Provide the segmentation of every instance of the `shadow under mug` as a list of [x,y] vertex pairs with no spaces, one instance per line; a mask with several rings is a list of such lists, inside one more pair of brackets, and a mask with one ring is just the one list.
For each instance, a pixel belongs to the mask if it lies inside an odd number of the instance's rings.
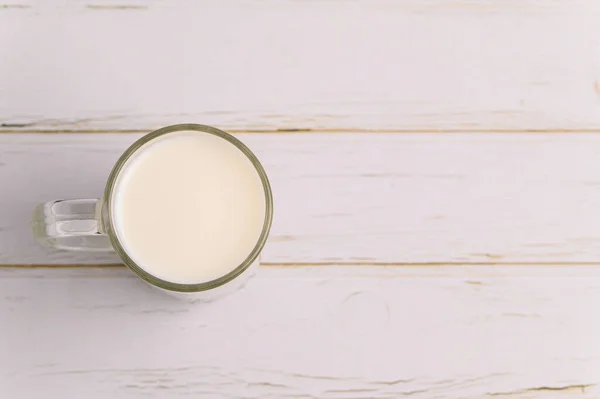
[[[273,217],[273,202],[270,184],[264,168],[254,154],[239,140],[226,132],[210,126],[195,124],[179,124],[162,128],[145,135],[134,143],[122,154],[110,173],[102,199],[78,199],[50,201],[39,205],[34,211],[32,222],[34,236],[41,245],[56,249],[75,251],[115,251],[124,264],[143,280],[155,287],[173,294],[182,294],[185,298],[210,300],[241,287],[259,263],[259,255],[267,240]],[[116,233],[112,207],[117,179],[131,156],[143,146],[159,137],[181,131],[196,131],[214,135],[230,142],[248,158],[257,171],[263,186],[265,197],[265,217],[261,233],[255,246],[243,262],[230,272],[212,281],[192,284],[175,283],[161,279],[151,274],[134,262],[125,250]]]

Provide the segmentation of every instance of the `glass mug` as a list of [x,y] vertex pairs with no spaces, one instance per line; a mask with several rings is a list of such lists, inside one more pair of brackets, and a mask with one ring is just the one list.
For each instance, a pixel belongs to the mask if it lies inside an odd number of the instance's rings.
[[[273,202],[270,184],[264,168],[254,154],[241,142],[230,134],[210,126],[194,124],[179,124],[159,129],[142,137],[129,147],[120,157],[110,173],[102,199],[55,200],[41,204],[35,209],[32,222],[34,236],[39,243],[50,248],[75,251],[114,251],[126,266],[147,283],[162,290],[191,299],[211,299],[240,288],[259,263],[259,255],[267,240],[273,217]],[[214,195],[213,207],[207,210],[195,209],[208,218],[210,212],[220,207],[228,211],[222,215],[230,230],[214,225],[226,234],[238,237],[254,237],[249,241],[239,241],[242,253],[236,259],[240,262],[228,267],[227,272],[216,270],[210,280],[186,281],[182,279],[170,279],[141,265],[131,247],[127,248],[123,232],[128,210],[140,217],[155,218],[160,209],[147,209],[147,215],[143,214],[145,202],[153,202],[126,193],[140,186],[143,167],[141,161],[145,157],[150,179],[173,164],[192,165],[196,162],[216,162],[208,172],[204,171],[212,185],[212,191],[189,192],[195,195],[209,195],[218,190],[221,177],[229,192]],[[179,177],[179,188],[193,184],[194,175],[186,179],[181,174],[190,175],[191,170],[183,169],[180,174],[161,181],[167,186]],[[236,215],[239,219],[250,218],[254,222],[251,233],[239,233],[234,229],[246,227],[236,225]],[[152,156],[156,157],[161,146],[163,155],[169,151],[172,156],[167,163],[153,165],[148,159]],[[162,243],[152,242],[152,248],[145,248],[160,257],[169,256],[160,250]],[[236,239],[230,247],[226,241],[220,249],[223,256],[228,257],[235,245]],[[135,199],[128,209],[124,198],[118,208],[115,200],[119,195]],[[136,219],[128,228],[135,230],[146,226],[145,219]],[[251,199],[257,213],[247,217],[249,206],[244,202]],[[247,175],[234,176],[237,172],[229,164],[217,162],[228,162]],[[213,233],[207,230],[210,226],[204,226],[205,238],[211,238]],[[139,235],[144,239],[156,239],[153,234]],[[161,209],[166,219],[173,209]],[[180,273],[197,273],[183,266]],[[248,194],[240,191],[237,186],[248,187]],[[193,237],[179,237],[178,240],[193,241]],[[191,152],[195,147],[204,152],[196,154]],[[220,263],[218,248],[213,254]],[[178,143],[170,138],[180,138],[185,141]],[[176,249],[183,247],[173,241]],[[226,170],[222,175],[215,177],[222,170]],[[163,195],[154,190],[155,196]],[[249,180],[257,182],[253,187]],[[187,214],[184,209],[178,215]],[[152,227],[160,229],[160,224]]]

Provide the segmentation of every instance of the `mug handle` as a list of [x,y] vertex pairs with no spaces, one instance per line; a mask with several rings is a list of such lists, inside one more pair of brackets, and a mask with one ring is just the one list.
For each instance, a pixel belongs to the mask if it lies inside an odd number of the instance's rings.
[[63,250],[80,251],[90,251],[103,252],[114,251],[109,238],[103,230],[101,215],[102,199],[74,199],[72,200],[59,200],[47,202],[39,205],[35,208],[31,222],[34,236],[37,242],[46,247]]

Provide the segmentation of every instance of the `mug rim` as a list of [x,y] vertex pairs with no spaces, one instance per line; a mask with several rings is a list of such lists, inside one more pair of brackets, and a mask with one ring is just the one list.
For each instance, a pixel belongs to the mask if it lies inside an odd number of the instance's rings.
[[[207,291],[221,286],[237,278],[255,262],[267,241],[273,218],[273,200],[270,182],[262,165],[253,152],[237,138],[227,132],[211,126],[189,123],[166,126],[148,133],[137,140],[121,155],[112,169],[105,188],[101,219],[105,226],[106,232],[115,251],[128,268],[132,270],[136,275],[152,285],[169,291],[189,293]],[[206,282],[189,284],[173,282],[156,277],[137,264],[128,254],[119,239],[113,219],[113,201],[115,188],[119,176],[127,162],[141,147],[158,138],[171,133],[191,130],[211,134],[226,140],[235,146],[250,160],[260,177],[265,196],[265,218],[262,230],[257,242],[253,249],[243,262],[228,273],[218,278]]]

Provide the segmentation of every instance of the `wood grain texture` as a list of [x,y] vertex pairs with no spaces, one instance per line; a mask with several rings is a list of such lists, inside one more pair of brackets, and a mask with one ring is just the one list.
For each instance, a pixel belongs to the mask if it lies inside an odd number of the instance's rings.
[[596,267],[382,267],[263,267],[244,290],[211,304],[188,304],[152,290],[124,269],[0,269],[0,397],[15,399],[47,397],[103,399],[107,398],[184,397],[205,398],[253,398],[394,399],[406,396],[413,398],[595,398],[599,397],[600,371],[600,319],[594,305],[600,301],[600,269]]
[[[270,177],[274,193],[275,213],[271,236],[264,251],[263,261],[269,263],[458,263],[571,263],[600,262],[600,135],[578,134],[527,135],[477,134],[299,134],[238,134],[261,159]],[[28,223],[32,210],[37,203],[52,199],[100,197],[108,174],[117,157],[140,135],[104,134],[62,135],[7,134],[0,137],[0,264],[115,263],[115,256],[48,252],[38,247],[33,241]]]
[[[600,3],[595,0],[360,0],[356,1],[166,0],[21,0],[0,4],[0,199],[0,399],[74,398],[384,399],[479,399],[483,398],[580,399],[600,398],[600,318],[595,308],[600,296],[600,217],[600,135],[571,132],[600,132]],[[71,267],[119,262],[114,256],[42,251],[32,240],[28,222],[34,205],[50,199],[99,196],[116,157],[140,135],[107,132],[146,132],[170,123],[198,122],[233,130],[256,152],[270,175],[275,197],[275,220],[258,275],[241,292],[210,304],[186,304],[152,290],[123,267]],[[38,135],[23,131],[76,132],[72,134]]]
[[253,0],[202,1],[57,1],[15,2],[0,7],[0,129],[17,130],[21,128],[58,130],[85,129],[148,131],[170,123],[198,122],[230,129],[386,129],[410,131],[466,130],[600,130],[600,3],[596,0],[494,0],[480,1],[458,0],[265,1]]

